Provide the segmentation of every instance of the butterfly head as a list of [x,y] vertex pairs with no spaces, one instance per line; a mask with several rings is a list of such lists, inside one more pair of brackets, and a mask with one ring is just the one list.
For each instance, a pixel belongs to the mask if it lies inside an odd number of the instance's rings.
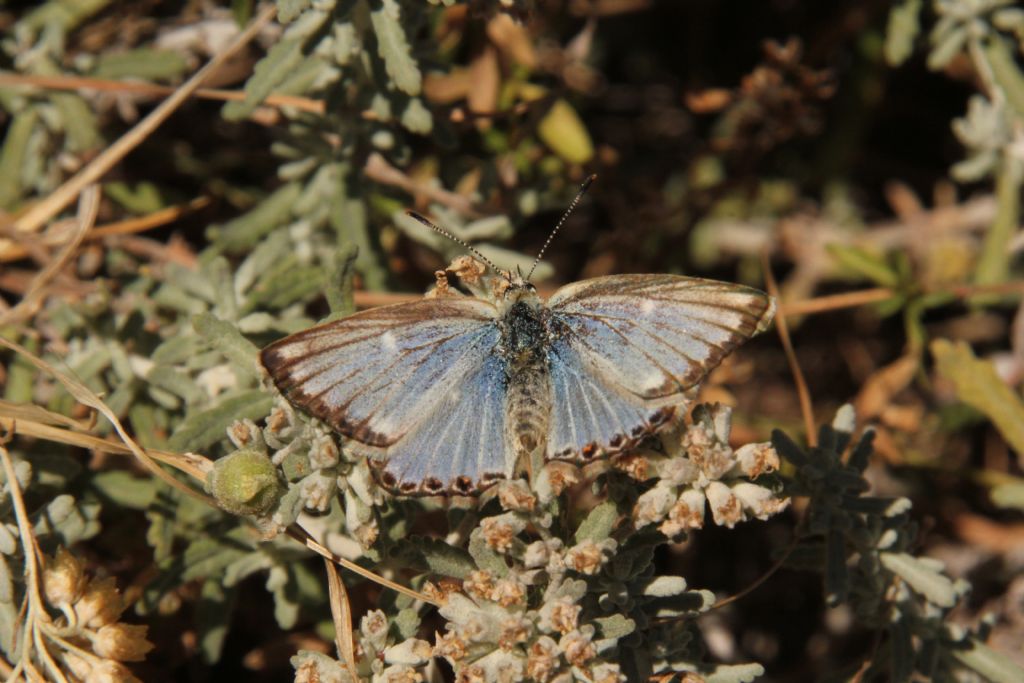
[[502,310],[506,310],[521,302],[534,307],[540,306],[540,301],[536,287],[528,280],[524,278],[520,272],[513,273],[502,272],[503,278],[497,284],[496,298]]

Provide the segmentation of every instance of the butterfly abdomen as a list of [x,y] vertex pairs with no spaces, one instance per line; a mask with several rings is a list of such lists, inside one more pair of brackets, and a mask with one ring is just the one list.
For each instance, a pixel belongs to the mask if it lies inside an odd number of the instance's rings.
[[545,311],[541,307],[523,302],[518,302],[511,306],[501,322],[501,343],[500,352],[505,361],[507,381],[506,408],[506,429],[508,442],[517,456],[522,457],[527,456],[544,443],[548,432],[551,401],[551,386],[545,350],[548,333],[544,318]]

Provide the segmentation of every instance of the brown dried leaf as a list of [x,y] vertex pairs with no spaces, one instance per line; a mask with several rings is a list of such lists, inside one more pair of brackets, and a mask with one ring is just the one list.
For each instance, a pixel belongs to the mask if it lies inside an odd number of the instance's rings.
[[854,402],[858,418],[862,420],[870,420],[880,415],[890,404],[894,396],[904,389],[909,385],[919,368],[919,360],[917,356],[907,355],[886,366],[869,377],[860,391]]

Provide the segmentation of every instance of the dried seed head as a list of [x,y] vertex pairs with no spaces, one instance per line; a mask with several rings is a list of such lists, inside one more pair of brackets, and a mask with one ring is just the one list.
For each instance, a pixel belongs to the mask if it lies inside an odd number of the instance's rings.
[[448,631],[445,635],[435,634],[436,645],[433,650],[434,657],[443,657],[455,662],[462,660],[467,656],[468,644],[459,634],[454,631]]
[[563,599],[556,603],[552,609],[550,615],[550,622],[554,629],[560,633],[565,634],[576,629],[578,625],[578,618],[582,609],[580,605],[573,603],[567,599]]
[[43,576],[44,591],[47,601],[52,605],[56,607],[72,604],[78,600],[87,584],[87,579],[84,574],[82,565],[67,549],[60,547],[54,557],[48,564]]
[[493,577],[487,570],[477,570],[470,573],[463,583],[463,587],[467,594],[478,599],[490,599],[495,586]]
[[503,515],[482,519],[481,526],[484,539],[489,547],[499,553],[506,553],[511,549],[514,539],[525,527],[525,523],[511,512]]
[[543,683],[547,683],[559,667],[560,651],[557,643],[548,636],[541,636],[529,647],[527,662],[527,675],[533,680]]
[[621,471],[634,480],[639,482],[646,481],[649,477],[650,468],[648,459],[644,456],[639,454],[629,454],[615,458],[612,464],[615,469]]
[[596,650],[592,642],[592,634],[578,630],[564,634],[558,643],[568,661],[573,665],[582,667],[588,661],[596,656]]
[[521,605],[525,603],[526,589],[522,582],[513,577],[507,577],[500,580],[495,584],[490,596],[490,599],[503,607],[511,607],[517,605]]
[[502,508],[509,511],[526,512],[532,512],[536,506],[537,498],[530,491],[526,483],[520,479],[515,480],[505,480],[498,485],[498,498]]
[[532,622],[524,617],[519,615],[513,615],[504,620],[500,626],[500,632],[498,644],[501,649],[508,651],[520,644],[527,641],[532,631]]
[[601,568],[606,560],[606,551],[613,550],[616,544],[614,540],[607,539],[599,543],[589,539],[581,542],[567,551],[565,557],[565,562],[568,567],[583,574],[590,575],[596,574]]
[[777,452],[769,443],[746,444],[737,450],[734,455],[738,467],[741,472],[752,479],[756,478],[762,474],[776,471],[780,465],[780,460]]
[[719,481],[713,481],[707,486],[706,493],[711,508],[712,514],[716,524],[730,528],[734,527],[736,523],[743,521],[744,517],[741,503],[729,487]]
[[101,657],[117,661],[142,661],[147,653],[155,646],[146,639],[148,627],[144,625],[133,625],[121,623],[113,623],[101,627],[92,639],[93,650]]
[[80,598],[74,605],[74,611],[79,625],[88,628],[99,628],[117,621],[124,609],[124,605],[113,578],[99,579],[94,578],[89,584]]

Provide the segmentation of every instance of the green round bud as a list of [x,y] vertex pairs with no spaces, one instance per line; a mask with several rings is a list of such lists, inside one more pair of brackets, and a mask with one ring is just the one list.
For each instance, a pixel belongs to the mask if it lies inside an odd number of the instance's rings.
[[272,510],[286,490],[278,475],[277,468],[266,454],[252,449],[240,449],[216,461],[209,482],[209,490],[222,508],[234,514],[260,516]]

